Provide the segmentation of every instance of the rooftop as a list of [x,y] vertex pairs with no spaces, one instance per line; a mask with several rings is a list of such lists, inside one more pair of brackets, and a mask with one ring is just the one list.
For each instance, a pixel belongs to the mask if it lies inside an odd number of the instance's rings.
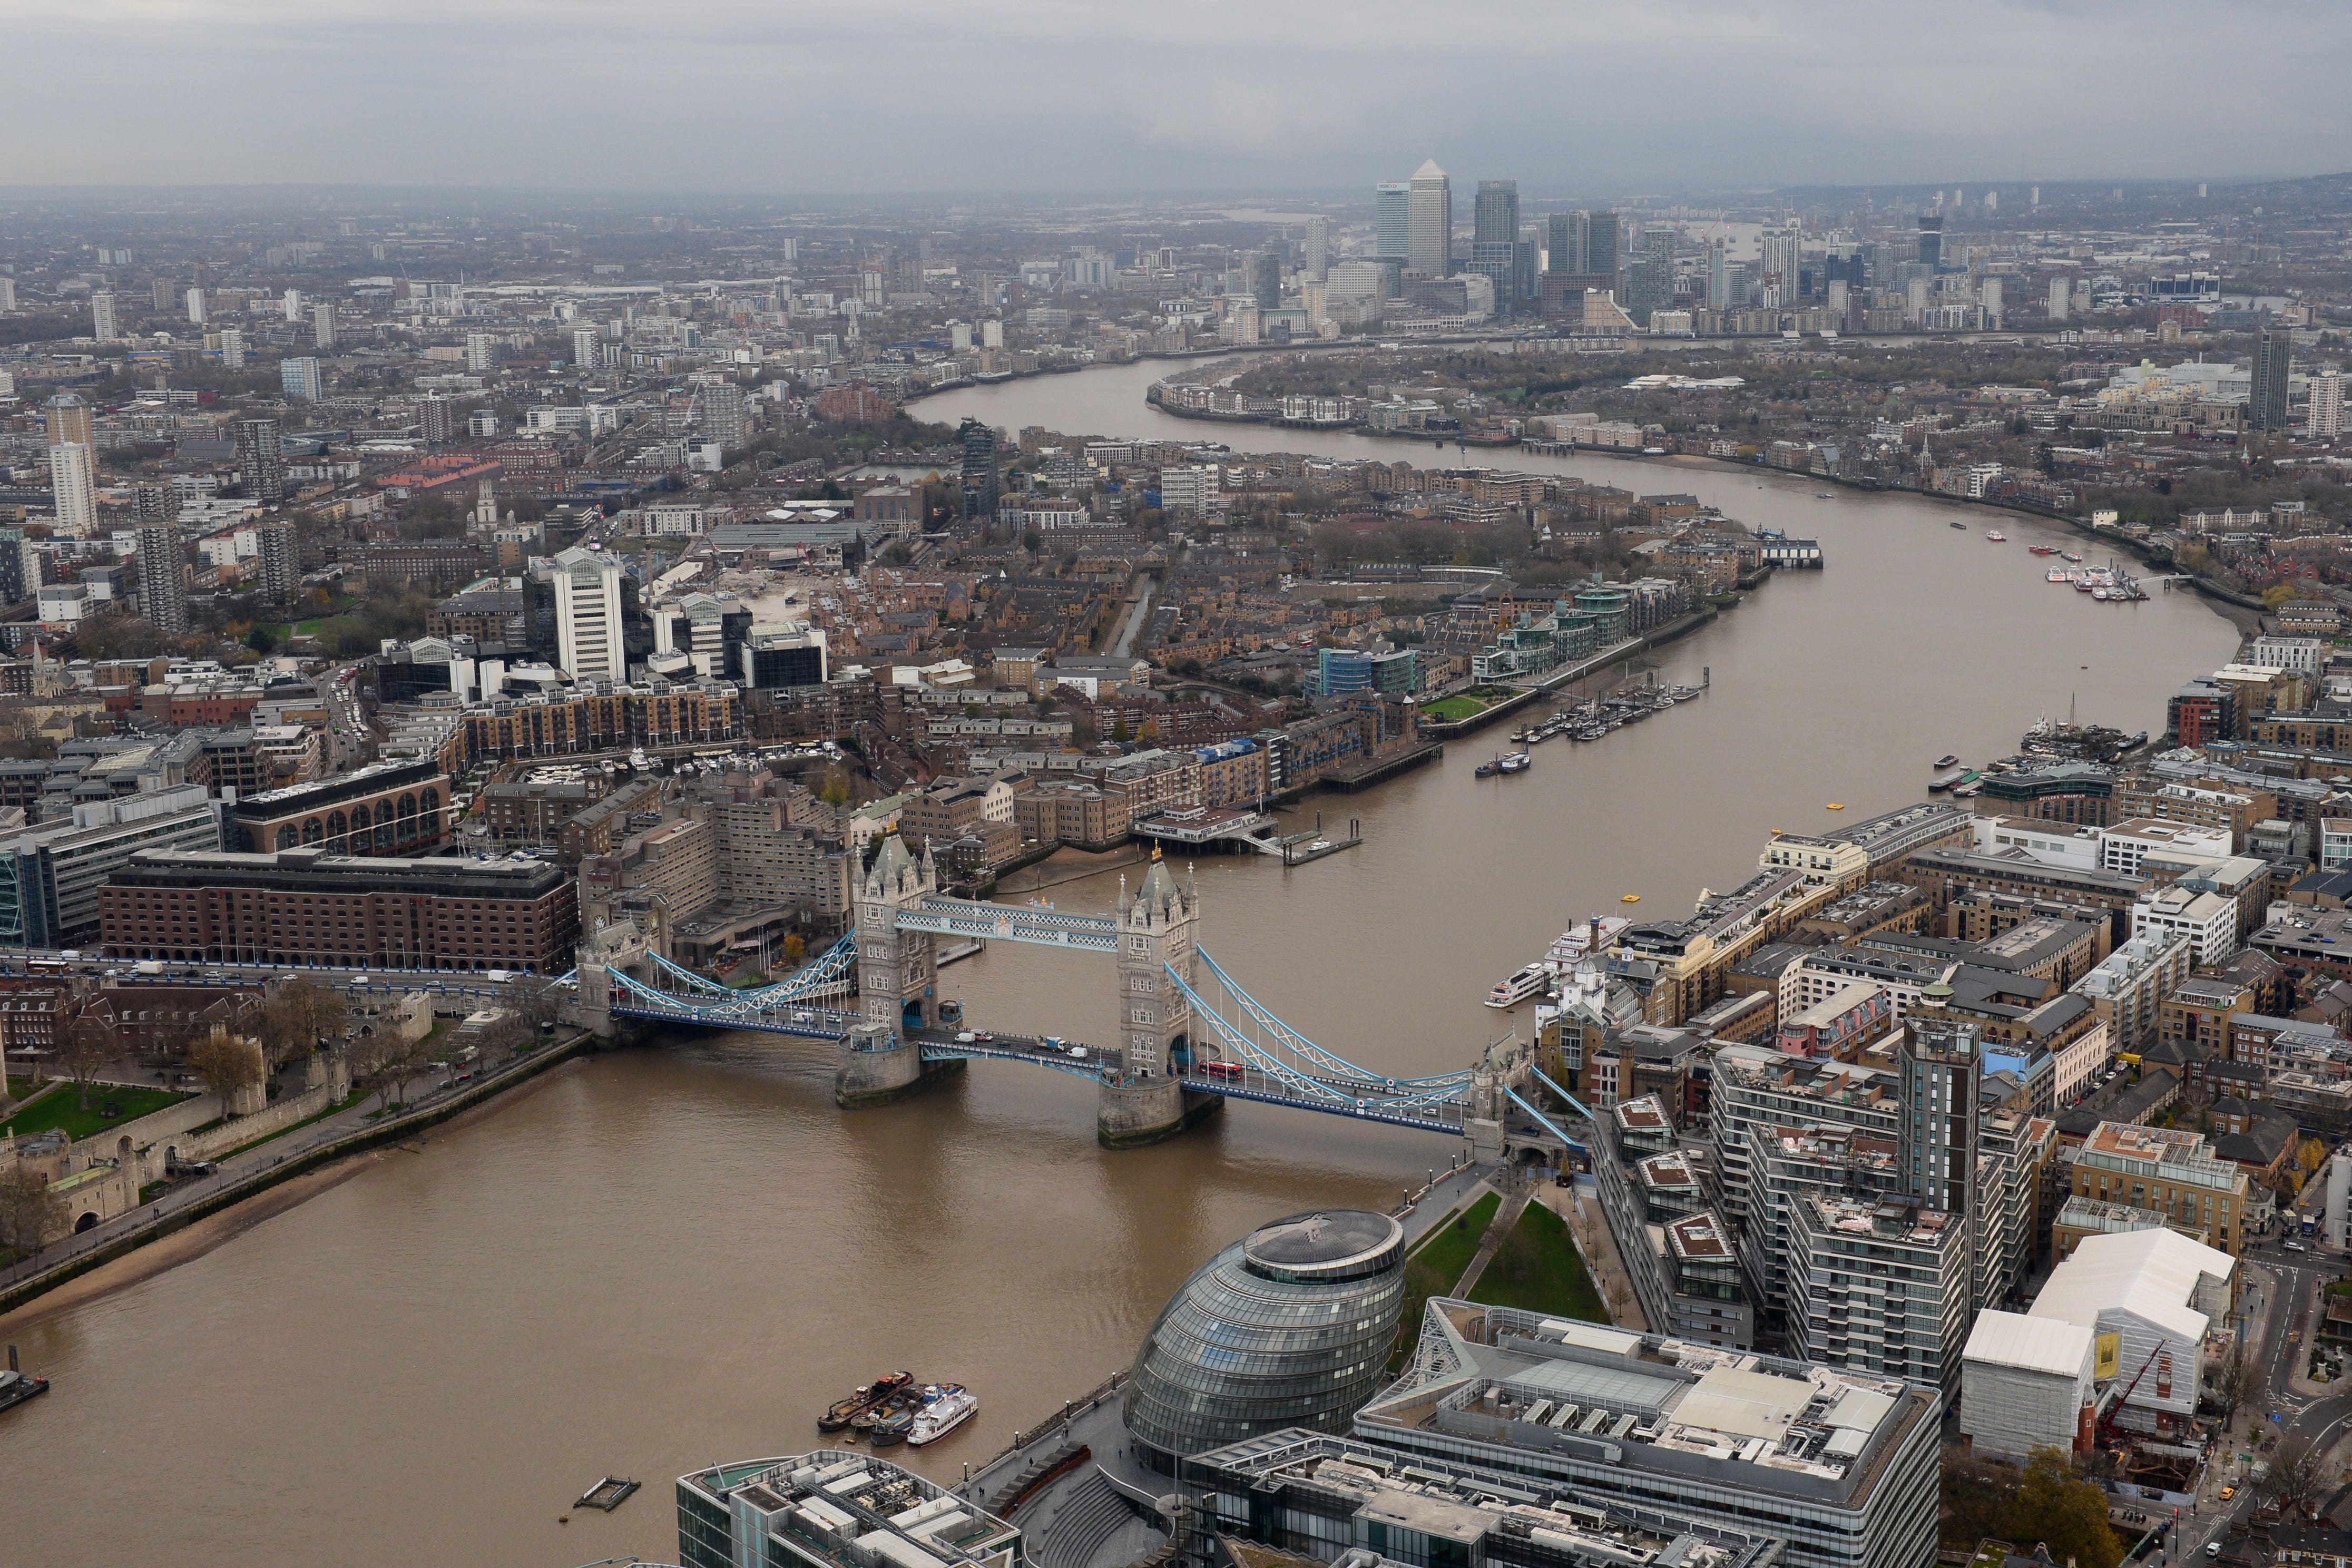
[[1902,1439],[1936,1417],[1936,1394],[1901,1381],[1443,1298],[1427,1302],[1419,1348],[1404,1378],[1364,1407],[1356,1419],[1359,1436],[1405,1444],[1496,1449],[1498,1462],[1531,1473],[1645,1471],[1667,1487],[1677,1477],[1835,1507],[1857,1508]]

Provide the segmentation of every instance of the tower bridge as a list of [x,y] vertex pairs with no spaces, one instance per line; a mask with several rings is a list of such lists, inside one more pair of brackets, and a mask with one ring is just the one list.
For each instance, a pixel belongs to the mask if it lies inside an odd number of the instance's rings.
[[[1131,897],[1123,878],[1116,910],[1106,917],[945,896],[927,846],[919,857],[892,834],[858,880],[854,931],[782,983],[735,990],[667,961],[631,921],[595,932],[584,946],[575,981],[575,1010],[588,1026],[610,1034],[619,1020],[759,1032],[841,1043],[835,1100],[845,1108],[885,1103],[914,1094],[980,1058],[1046,1068],[1097,1084],[1097,1136],[1112,1147],[1148,1143],[1176,1134],[1234,1098],[1468,1139],[1475,1157],[1494,1161],[1532,1152],[1553,1159],[1584,1154],[1574,1125],[1538,1105],[1540,1085],[1586,1121],[1591,1113],[1536,1067],[1529,1048],[1514,1039],[1489,1046],[1477,1062],[1454,1071],[1402,1079],[1360,1066],[1310,1039],[1250,994],[1200,943],[1198,887],[1182,885],[1157,854]],[[1108,1047],[980,1032],[941,1009],[936,949],[940,938],[1008,942],[1109,957],[1118,1000],[1118,1037]]]

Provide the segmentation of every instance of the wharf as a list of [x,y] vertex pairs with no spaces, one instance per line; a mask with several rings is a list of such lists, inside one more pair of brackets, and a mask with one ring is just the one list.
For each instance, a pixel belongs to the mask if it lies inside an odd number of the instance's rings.
[[1440,740],[1458,738],[1490,725],[1562,687],[1619,663],[1625,662],[1652,648],[1683,637],[1717,618],[1719,612],[1712,607],[1683,615],[1575,663],[1565,665],[1520,688],[1517,694],[1471,716],[1448,723],[1423,723],[1421,731],[1424,737]]
[[1342,793],[1355,793],[1442,757],[1444,749],[1441,741],[1426,741],[1420,744],[1353,768],[1336,771],[1318,781],[1323,785]]

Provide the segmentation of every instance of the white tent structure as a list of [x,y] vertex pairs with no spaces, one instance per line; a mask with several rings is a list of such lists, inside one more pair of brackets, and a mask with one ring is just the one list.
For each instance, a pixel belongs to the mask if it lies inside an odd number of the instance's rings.
[[2064,1320],[1988,1310],[1978,1315],[1963,1356],[1960,1429],[1974,1454],[2023,1460],[2037,1447],[2075,1449],[2089,1434],[2085,1412],[2094,1400],[2095,1331]]
[[2102,1396],[2122,1399],[2117,1423],[2129,1429],[2167,1433],[2194,1414],[2201,1376],[2205,1342],[2214,1319],[2229,1311],[2236,1259],[2167,1228],[2086,1237],[2053,1272],[2028,1314],[2032,1318],[2061,1321],[2094,1331],[2099,1354]]

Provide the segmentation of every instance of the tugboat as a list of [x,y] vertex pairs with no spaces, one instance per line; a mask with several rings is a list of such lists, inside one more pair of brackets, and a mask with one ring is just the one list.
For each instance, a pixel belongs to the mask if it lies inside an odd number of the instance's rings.
[[927,1390],[925,1403],[915,1415],[907,1440],[911,1447],[922,1447],[941,1438],[977,1412],[978,1399],[961,1385],[947,1384]]
[[912,1373],[901,1372],[878,1378],[873,1383],[856,1387],[851,1395],[834,1404],[817,1419],[818,1430],[823,1433],[835,1433],[851,1426],[858,1416],[877,1407],[894,1394],[912,1384]]
[[1999,543],[2005,542],[2007,536],[2002,532],[1997,530],[1988,530],[1986,535],[1989,542]]
[[1483,779],[1496,776],[1503,772],[1500,756],[1491,761],[1478,763],[1474,770],[1474,777]]

